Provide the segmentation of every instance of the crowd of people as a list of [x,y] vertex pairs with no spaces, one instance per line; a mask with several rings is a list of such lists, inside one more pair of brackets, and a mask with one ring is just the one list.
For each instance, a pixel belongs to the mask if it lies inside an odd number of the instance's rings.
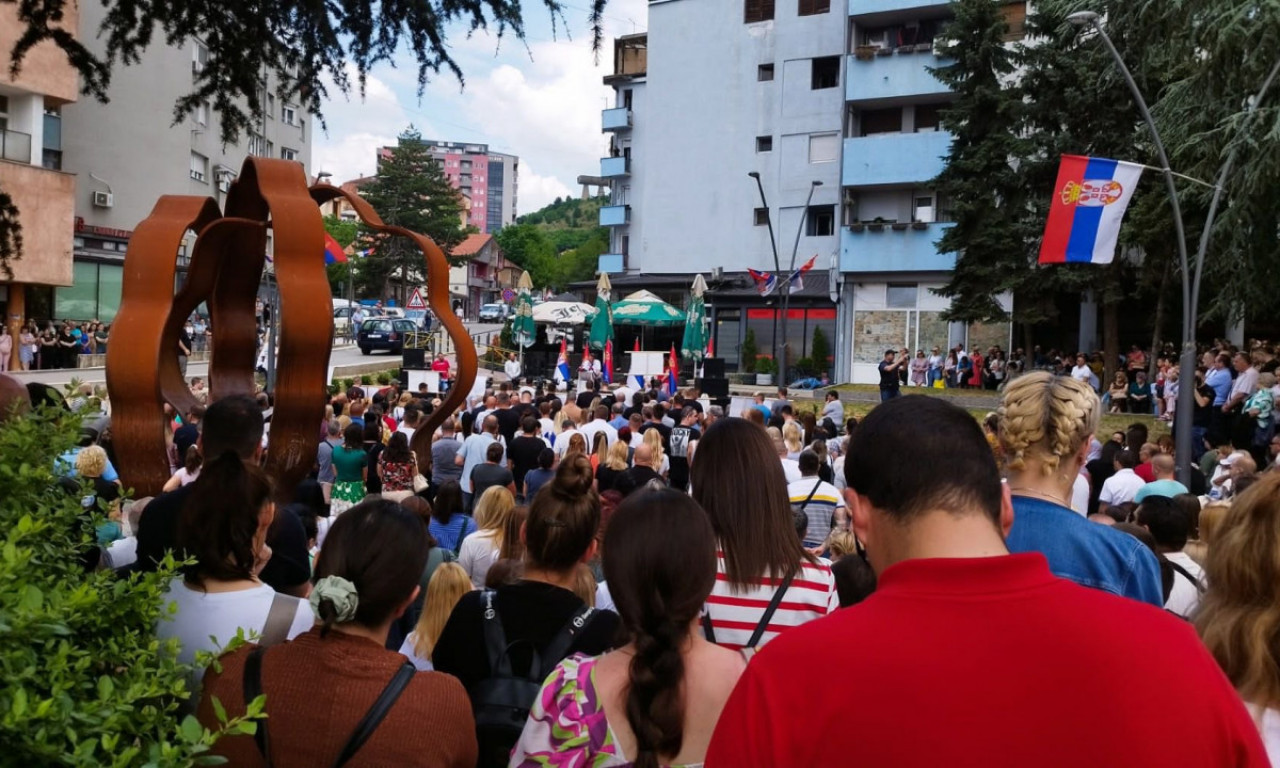
[[818,766],[858,759],[873,765],[1079,765],[1280,766],[1280,475],[1273,441],[1265,462],[1227,443],[1211,446],[1189,488],[1174,478],[1171,440],[1150,441],[1144,422],[1122,433],[1099,434],[1103,403],[1093,385],[1066,372],[1033,371],[1003,381],[1000,408],[983,421],[940,398],[894,397],[852,420],[834,391],[821,404],[762,395],[734,417],[695,390],[588,386],[574,394],[505,381],[445,418],[422,452],[409,446],[442,404],[436,394],[360,384],[328,396],[313,475],[296,488],[279,488],[258,466],[270,436],[270,396],[205,398],[187,414],[171,414],[171,489],[152,499],[120,502],[108,421],[87,432],[61,471],[88,480],[103,548],[100,564],[123,574],[156,569],[169,553],[186,563],[169,587],[159,635],[176,640],[183,661],[221,649],[241,631],[253,639],[192,679],[196,716],[210,727],[264,693],[267,718],[255,734],[224,737],[213,750],[234,765],[609,766]]

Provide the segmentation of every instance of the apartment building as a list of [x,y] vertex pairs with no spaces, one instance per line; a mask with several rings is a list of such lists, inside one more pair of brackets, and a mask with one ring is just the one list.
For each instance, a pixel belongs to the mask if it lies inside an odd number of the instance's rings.
[[[432,158],[439,164],[444,174],[461,194],[468,209],[464,225],[476,227],[483,234],[495,234],[505,225],[514,223],[517,215],[519,160],[516,156],[493,151],[485,144],[446,141],[427,139],[423,142]],[[381,147],[378,158],[384,158],[390,155],[392,147]]]
[[[13,337],[17,337],[25,319],[35,317],[47,318],[55,288],[72,283],[72,236],[75,178],[61,169],[61,142],[62,112],[79,97],[79,74],[67,62],[64,53],[51,43],[42,43],[27,54],[17,78],[10,75],[9,51],[25,30],[12,6],[0,8],[0,190],[8,194],[19,211],[18,220],[22,227],[23,245],[20,258],[9,264],[10,273],[0,273],[0,314]],[[64,23],[71,29],[77,29],[77,6],[68,6]],[[18,368],[18,345],[14,343],[10,363]]]
[[[696,271],[712,278],[709,298],[716,347],[732,366],[748,329],[767,353],[779,328],[779,293],[760,298],[745,270],[785,273],[816,256],[803,288],[790,296],[785,327],[792,360],[804,356],[816,327],[833,339],[832,376],[841,381],[875,382],[876,365],[886,348],[1009,345],[1009,324],[969,327],[940,320],[948,301],[934,294],[955,264],[954,254],[938,254],[935,244],[948,225],[948,206],[929,186],[941,169],[952,137],[939,129],[939,111],[953,96],[927,69],[944,64],[933,43],[950,16],[946,0],[744,0],[727,13],[724,5],[688,0],[660,0],[649,5],[649,32],[615,40],[613,73],[603,79],[614,91],[613,104],[602,113],[602,130],[611,140],[599,174],[612,182],[610,204],[601,210],[600,224],[611,228],[611,252],[600,257],[599,270],[612,274],[614,286],[651,288],[673,301]],[[1020,36],[1026,3],[997,1],[1005,7],[1013,36]]]
[[[177,99],[191,91],[195,77],[208,60],[208,50],[198,40],[171,47],[158,38],[136,64],[116,66],[106,104],[89,97],[62,109],[61,169],[75,175],[74,212],[74,256],[72,281],[54,292],[51,316],[60,319],[111,321],[119,307],[123,260],[135,226],[148,216],[158,197],[167,194],[211,196],[221,203],[248,155],[299,161],[309,175],[313,125],[299,104],[279,96],[276,74],[267,72],[263,79],[264,114],[256,129],[229,146],[221,142],[221,115],[206,105],[174,122],[173,108]],[[81,3],[81,28],[88,45],[101,55],[103,42],[94,35],[107,11],[101,0]]]

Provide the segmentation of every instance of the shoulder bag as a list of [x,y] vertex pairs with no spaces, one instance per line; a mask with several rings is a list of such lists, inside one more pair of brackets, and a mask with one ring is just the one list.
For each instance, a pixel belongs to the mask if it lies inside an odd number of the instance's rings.
[[[756,626],[748,642],[742,649],[742,654],[749,662],[780,603],[783,596],[793,581],[794,575],[787,575],[776,590],[771,600]],[[712,643],[716,643],[713,625],[710,618],[708,609],[704,607],[701,623],[704,633],[705,639]]]

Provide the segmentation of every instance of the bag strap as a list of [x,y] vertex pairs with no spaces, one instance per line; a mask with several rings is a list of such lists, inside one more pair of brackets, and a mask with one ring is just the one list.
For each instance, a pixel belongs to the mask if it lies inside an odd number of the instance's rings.
[[703,612],[700,621],[703,630],[704,638],[709,642],[716,643],[715,635],[708,608],[704,604]]
[[792,582],[794,575],[787,575],[777,589],[748,642],[744,647],[744,651],[754,650],[760,641],[772,617],[778,608],[784,594],[788,589]]
[[[251,703],[262,694],[261,676],[262,658],[265,651],[265,647],[259,646],[252,651],[247,658],[244,666],[242,683],[244,700],[246,711]],[[256,722],[257,727],[254,733],[254,739],[263,758],[266,768],[272,768],[267,718],[263,718]]]
[[[545,680],[552,670],[568,653],[572,645],[595,611],[593,607],[584,604],[583,608],[571,617],[548,644],[540,655],[536,653],[530,667],[531,679],[540,684]],[[538,663],[540,658],[545,660],[543,664]]]
[[820,487],[823,481],[819,477],[813,488],[805,499],[801,504],[802,507],[806,506],[813,498],[817,491]]
[[417,672],[412,662],[406,660],[400,667],[384,688],[379,696],[357,725],[333,764],[333,768],[341,768],[357,753],[382,722]]
[[491,677],[511,677],[511,672],[510,660],[507,653],[507,640],[497,611],[493,604],[495,590],[487,589],[483,592],[484,606],[482,619],[485,648],[488,658]]
[[287,635],[298,610],[299,598],[282,594],[277,592],[273,596],[272,602],[261,634],[258,640],[259,647],[267,647],[278,644],[287,639]]
[[1198,593],[1202,594],[1206,592],[1206,587],[1201,581],[1193,575],[1183,566],[1166,558],[1166,562],[1178,573],[1180,574],[1193,584]]

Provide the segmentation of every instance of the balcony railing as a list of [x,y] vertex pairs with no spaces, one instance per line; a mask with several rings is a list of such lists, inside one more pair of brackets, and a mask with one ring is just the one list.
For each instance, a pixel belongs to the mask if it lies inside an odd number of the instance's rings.
[[841,270],[845,272],[877,273],[882,272],[923,272],[946,271],[954,268],[955,254],[938,252],[936,243],[953,223],[914,222],[910,223],[858,223],[841,229]]
[[630,158],[626,157],[610,157],[601,159],[601,177],[618,177],[630,175]]
[[599,211],[599,226],[621,226],[629,223],[631,210],[629,205],[602,206]]
[[30,134],[9,130],[0,131],[0,156],[5,160],[30,164],[32,157],[32,138]]
[[623,254],[601,254],[598,258],[598,272],[611,274],[624,272],[626,268],[626,256]]
[[944,156],[948,153],[952,138],[951,133],[935,131],[913,133],[889,133],[844,139],[843,186],[871,186],[917,184],[935,179],[944,167]]
[[616,131],[629,129],[632,124],[632,113],[630,109],[626,107],[614,108],[602,110],[602,131]]

